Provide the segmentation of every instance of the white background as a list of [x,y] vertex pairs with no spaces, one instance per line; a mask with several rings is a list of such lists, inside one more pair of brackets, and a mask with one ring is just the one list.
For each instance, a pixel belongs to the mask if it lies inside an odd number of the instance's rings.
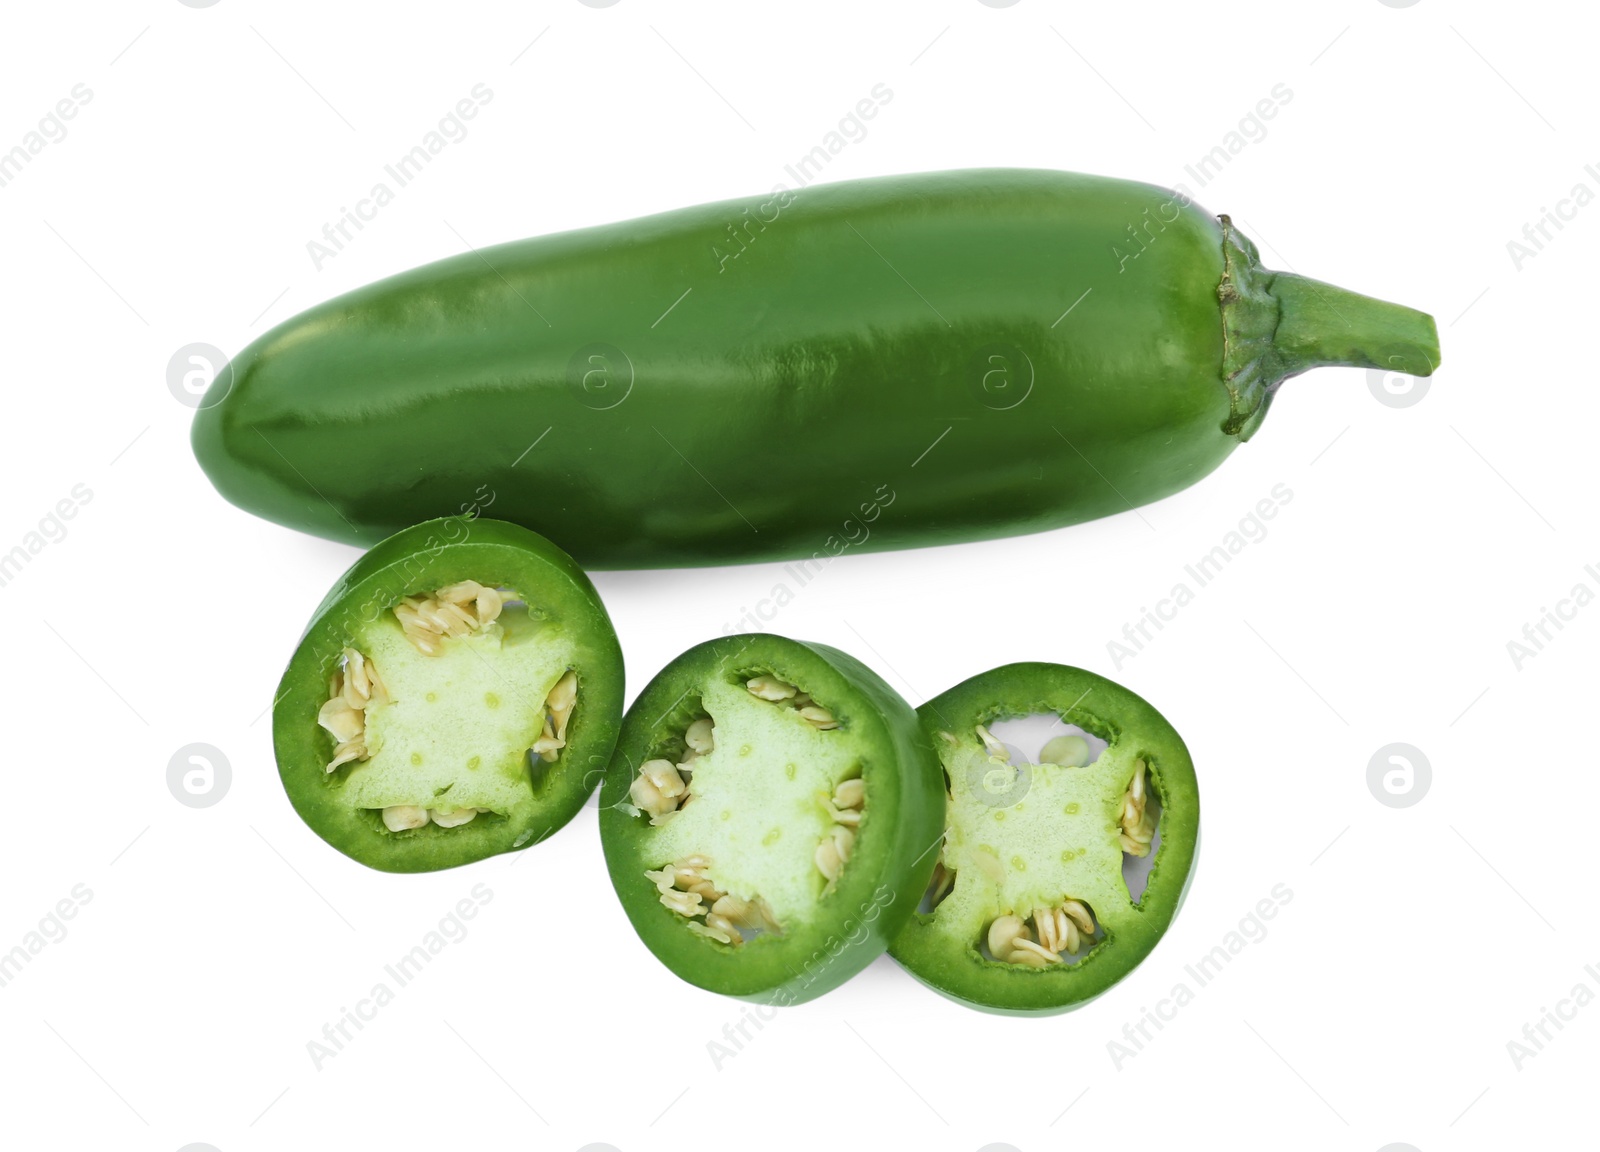
[[[1600,608],[1587,607],[1519,670],[1506,646],[1600,562],[1592,511],[1594,265],[1600,209],[1585,208],[1518,270],[1506,245],[1581,181],[1597,192],[1592,42],[1575,6],[1414,3],[1071,5],[728,3],[327,4],[151,1],[13,7],[5,18],[0,149],[11,147],[80,82],[93,98],[0,194],[8,397],[0,552],[20,543],[79,484],[93,496],[0,594],[6,604],[8,817],[0,844],[0,952],[18,944],[78,884],[93,896],[0,994],[0,1141],[32,1148],[516,1147],[913,1144],[932,1149],[1107,1147],[1158,1136],[1259,1149],[1501,1148],[1555,1140],[1588,1111],[1600,1007],[1586,1007],[1518,1070],[1506,1046],[1600,963],[1587,840],[1596,790],[1589,724]],[[1204,851],[1184,913],[1145,966],[1095,1004],[1050,1020],[997,1019],[943,1001],[884,959],[834,995],[782,1013],[718,1069],[706,1047],[745,1007],[678,983],[635,940],[605,880],[593,808],[536,851],[441,874],[389,877],[352,864],[308,832],[283,798],[262,713],[311,608],[357,552],[254,519],[215,496],[188,451],[190,414],[165,384],[172,353],[199,340],[233,351],[303,307],[393,272],[475,246],[768,189],[879,82],[894,98],[827,169],[826,180],[983,164],[1063,168],[1187,185],[1203,206],[1233,214],[1270,262],[1436,314],[1445,365],[1417,404],[1381,403],[1361,370],[1324,370],[1286,384],[1261,433],[1197,487],[1142,511],[1030,539],[840,559],[767,626],[858,652],[917,704],[976,671],[1019,658],[1076,663],[1123,681],[1164,710],[1192,747],[1205,799]],[[630,698],[674,653],[731,625],[784,576],[768,566],[597,575],[627,652]],[[319,272],[305,245],[480,82],[494,99],[420,178]],[[319,1072],[306,1046],[479,883],[493,895],[457,942]],[[1294,497],[1213,584],[1120,668],[1107,647],[1281,482]],[[1119,1070],[1107,1048],[1280,883],[1294,896],[1259,937]],[[1387,807],[1368,790],[1368,760],[1390,742],[1414,744],[1432,765],[1432,789],[1413,807]],[[222,750],[233,784],[211,808],[180,805],[165,782],[173,753],[198,741]],[[1203,188],[1184,173],[1280,82],[1293,93],[1267,130]]]

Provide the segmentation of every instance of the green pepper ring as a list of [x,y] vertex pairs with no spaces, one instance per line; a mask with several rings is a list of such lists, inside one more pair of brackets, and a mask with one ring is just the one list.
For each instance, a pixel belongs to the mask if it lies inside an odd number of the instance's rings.
[[[967,925],[941,930],[938,910],[916,913],[891,946],[891,955],[919,980],[952,999],[991,1012],[1015,1015],[1048,1015],[1078,1008],[1127,976],[1149,954],[1176,915],[1187,892],[1197,858],[1200,814],[1198,787],[1190,755],[1176,731],[1150,704],[1124,687],[1086,670],[1045,663],[1020,663],[1000,667],[969,679],[924,704],[917,712],[948,769],[955,749],[940,734],[972,731],[972,725],[1049,712],[1108,742],[1107,758],[1120,746],[1125,756],[1145,758],[1151,765],[1151,785],[1160,802],[1159,843],[1144,891],[1116,932],[1101,940],[1076,962],[1035,969],[988,958],[980,948],[981,926]],[[963,786],[952,773],[953,787]]]
[[[915,909],[936,859],[943,817],[942,786],[935,757],[911,707],[872,670],[847,654],[826,646],[765,634],[730,636],[695,645],[668,664],[641,693],[628,712],[601,794],[600,830],[610,876],[625,913],[645,945],[677,976],[708,991],[779,1005],[801,1004],[839,985],[881,955]],[[844,722],[843,731],[863,752],[867,800],[855,847],[834,890],[816,899],[816,920],[785,923],[782,935],[763,934],[736,947],[690,933],[681,917],[662,905],[658,889],[644,873],[670,862],[651,852],[651,826],[630,804],[630,786],[641,765],[694,716],[694,693],[714,677],[737,678],[764,673],[789,681],[834,708]]]
[[[374,869],[393,872],[433,871],[533,845],[567,824],[601,780],[619,729],[624,686],[622,655],[608,615],[588,577],[564,551],[524,527],[504,522],[459,516],[427,521],[402,531],[372,548],[344,573],[317,608],[281,679],[274,704],[274,745],[281,778],[292,805],[308,826],[333,847]],[[479,819],[458,827],[428,826],[398,834],[388,833],[375,813],[350,807],[339,799],[342,776],[325,772],[331,744],[315,718],[328,693],[328,678],[355,629],[381,617],[404,596],[468,579],[515,588],[574,639],[579,692],[561,755],[530,789],[527,803],[497,819]]]

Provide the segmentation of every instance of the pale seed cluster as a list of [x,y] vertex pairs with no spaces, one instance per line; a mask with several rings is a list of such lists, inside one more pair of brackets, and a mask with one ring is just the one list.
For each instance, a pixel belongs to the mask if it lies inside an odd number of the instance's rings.
[[384,808],[381,813],[384,824],[391,832],[400,832],[423,827],[431,822],[445,828],[456,827],[470,822],[482,809],[470,807],[446,811],[407,805],[397,805]]
[[430,596],[408,596],[393,608],[393,612],[407,639],[425,655],[436,655],[445,636],[460,637],[483,629],[500,616],[504,601],[499,591],[471,580],[466,580],[439,589]]
[[1087,906],[1076,900],[1068,899],[1056,908],[1036,907],[1026,920],[1013,914],[998,917],[987,928],[987,944],[992,957],[1001,961],[1036,968],[1063,962],[1062,953],[1076,954],[1086,942],[1092,943],[1094,932],[1093,918]]
[[1142,857],[1149,854],[1156,827],[1147,810],[1146,763],[1142,758],[1135,762],[1134,775],[1123,797],[1120,815],[1120,840],[1123,851],[1133,856]]
[[799,715],[819,730],[830,730],[839,727],[838,723],[830,711],[816,705],[808,694],[799,691],[795,686],[770,675],[759,675],[748,680],[746,686],[750,693],[761,699],[775,703],[786,702],[797,710]]
[[[1063,734],[1052,739],[1045,744],[1038,757],[1039,763],[1063,767],[1081,767],[1089,763],[1089,744],[1083,737],[1075,734]],[[1009,749],[982,724],[976,726],[975,731],[990,758],[1002,763],[1009,762]],[[959,743],[954,735],[941,731],[940,736],[953,745]]]
[[329,683],[329,697],[318,713],[318,724],[331,734],[335,742],[334,757],[326,766],[326,772],[331,773],[344,763],[369,758],[365,738],[366,718],[368,710],[388,702],[388,696],[374,665],[355,649],[346,647]]
[[544,762],[553,763],[565,745],[565,734],[575,705],[577,693],[577,680],[575,671],[568,671],[560,678],[547,695],[543,705],[544,721],[541,736],[535,740],[531,750]]
[[720,943],[737,946],[743,943],[741,929],[752,932],[763,931],[778,933],[781,929],[769,905],[759,896],[746,900],[719,890],[709,878],[710,858],[699,853],[644,874],[656,885],[661,903],[669,909],[687,920],[690,931]]
[[830,832],[819,844],[814,854],[814,863],[831,887],[838,879],[853,850],[865,803],[865,783],[861,778],[842,781],[836,788],[829,804],[829,810],[835,825]]
[[664,825],[679,809],[690,803],[689,782],[692,776],[692,766],[699,759],[715,750],[714,724],[710,718],[700,718],[689,724],[684,737],[686,754],[678,764],[663,758],[646,760],[630,786],[630,799],[637,808],[649,816],[652,825]]

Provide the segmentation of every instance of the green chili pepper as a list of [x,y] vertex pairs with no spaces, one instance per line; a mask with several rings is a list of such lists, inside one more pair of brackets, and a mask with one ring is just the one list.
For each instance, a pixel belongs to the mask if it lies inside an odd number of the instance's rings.
[[1358,365],[1427,376],[1440,361],[1432,317],[1261,265],[1252,243],[1178,194],[1144,184],[1050,171],[978,170],[880,178],[715,204],[467,253],[393,277],[309,309],[250,344],[215,380],[193,425],[194,451],[219,492],[239,506],[280,523],[336,539],[367,543],[426,517],[483,510],[546,534],[588,567],[646,567],[801,557],[962,541],[1055,528],[1149,503],[1197,482],[1256,430],[1280,381],[1321,364]]
[[[956,1001],[1003,1014],[1042,1015],[1076,1008],[1123,978],[1148,955],[1179,910],[1196,859],[1200,802],[1193,766],[1181,738],[1155,709],[1132,692],[1091,672],[1049,663],[1007,665],[966,680],[917,710],[938,749],[950,789],[945,844],[924,904],[891,946],[891,954],[918,978]],[[998,721],[1037,714],[1050,714],[1107,746],[1096,757],[1085,735],[1065,732],[1046,743],[1036,763],[1018,764],[988,727]],[[1149,864],[1145,886],[1136,895],[1128,882]]]
[[363,864],[386,871],[413,872],[446,868],[534,844],[569,822],[604,775],[621,721],[623,659],[609,617],[588,578],[566,554],[524,527],[496,521],[455,517],[418,524],[377,545],[349,569],[318,607],[280,683],[274,710],[274,743],[282,782],[298,814],[327,842]]
[[645,944],[678,977],[708,990],[770,1003],[795,1004],[820,995],[859,971],[882,952],[916,907],[937,855],[944,808],[937,761],[911,708],[869,668],[839,650],[770,635],[737,635],[703,643],[678,656],[646,687],[630,709],[602,790],[601,832],[609,873],[625,912]]

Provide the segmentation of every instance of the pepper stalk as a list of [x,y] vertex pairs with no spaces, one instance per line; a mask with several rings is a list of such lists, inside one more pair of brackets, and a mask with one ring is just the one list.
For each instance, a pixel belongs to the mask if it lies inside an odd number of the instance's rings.
[[1229,216],[1221,215],[1225,268],[1218,290],[1224,334],[1223,378],[1230,396],[1230,414],[1222,430],[1244,442],[1257,430],[1278,387],[1288,378],[1320,366],[1350,366],[1429,376],[1440,366],[1438,333],[1433,318],[1424,312],[1371,297],[1293,273],[1264,269],[1255,244],[1235,229]]

